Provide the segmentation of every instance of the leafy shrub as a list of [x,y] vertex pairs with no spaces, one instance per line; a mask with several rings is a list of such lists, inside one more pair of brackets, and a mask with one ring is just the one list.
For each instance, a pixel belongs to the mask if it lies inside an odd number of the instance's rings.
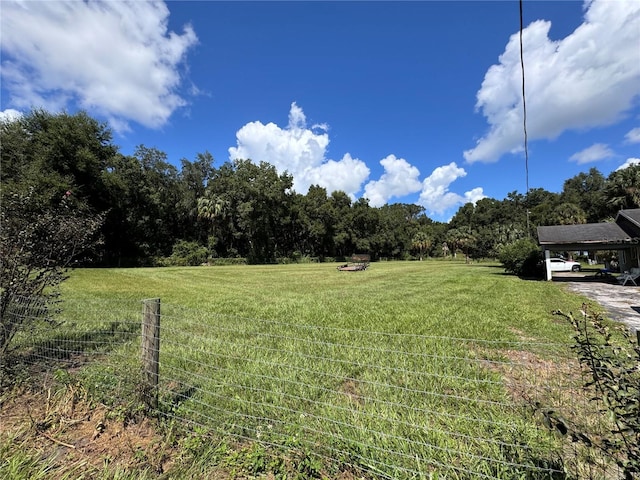
[[311,256],[307,255],[301,256],[303,257],[298,258],[297,263],[301,264],[304,263],[320,263],[320,261],[318,257]]
[[547,425],[574,441],[599,450],[607,459],[612,459],[622,471],[625,479],[630,480],[640,478],[640,333],[635,340],[625,326],[619,326],[623,338],[614,338],[610,329],[604,322],[600,314],[590,314],[583,304],[582,319],[557,311],[553,313],[570,321],[574,329],[574,349],[587,377],[584,388],[595,392],[596,396],[591,398],[592,401],[601,401],[604,406],[601,412],[609,416],[612,428],[609,436],[601,437],[568,424],[553,411],[545,413]]
[[201,245],[197,242],[191,242],[183,240],[179,240],[173,247],[171,256],[166,259],[166,265],[179,266],[196,266],[206,262],[207,260],[208,252],[207,248]]
[[[67,269],[76,265],[99,242],[98,233],[105,216],[92,214],[84,205],[73,198],[71,190],[64,193],[57,205],[51,206],[31,188],[24,191],[4,193],[0,202],[0,363],[2,365],[12,340],[18,332],[31,328],[38,322],[50,318],[51,310],[58,301],[58,287],[67,277]],[[17,312],[15,308],[25,308],[24,301],[33,312],[28,315]]]
[[248,263],[247,259],[243,257],[234,257],[232,258],[218,258],[210,259],[209,262],[210,265],[222,266],[233,265],[247,265]]
[[527,239],[520,239],[501,248],[497,259],[503,264],[506,272],[515,274],[519,276],[538,277],[542,277],[542,271],[539,264],[542,259],[542,255],[538,246],[533,240]]
[[320,263],[319,257],[314,257],[307,255],[303,255],[298,252],[294,252],[294,254],[290,257],[280,257],[276,258],[276,264],[299,264],[316,263]]

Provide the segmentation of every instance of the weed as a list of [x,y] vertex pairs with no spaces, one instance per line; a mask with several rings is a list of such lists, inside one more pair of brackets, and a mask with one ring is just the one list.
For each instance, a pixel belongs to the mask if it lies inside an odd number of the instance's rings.
[[[625,479],[631,480],[640,474],[640,336],[633,338],[628,329],[622,327],[612,330],[600,313],[592,312],[585,303],[581,311],[582,318],[556,311],[556,315],[562,316],[571,323],[575,331],[575,350],[580,363],[589,376],[583,387],[593,395],[592,401],[601,402],[600,412],[605,414],[608,421],[609,434],[604,436],[596,435],[590,428],[581,428],[562,417],[559,412],[552,410],[544,410],[545,425],[576,442],[597,450],[607,458],[613,460],[621,470]],[[621,335],[615,339],[613,333],[616,329]]]

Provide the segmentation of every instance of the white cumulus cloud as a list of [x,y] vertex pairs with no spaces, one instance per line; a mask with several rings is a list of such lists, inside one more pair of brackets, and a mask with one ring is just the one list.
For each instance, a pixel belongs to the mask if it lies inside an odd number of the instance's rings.
[[[532,140],[545,138],[552,139],[569,129],[585,129],[614,123],[622,118],[640,93],[640,1],[586,0],[584,22],[563,40],[553,41],[549,38],[550,21],[537,20],[526,27],[523,32],[528,137]],[[475,147],[464,152],[467,162],[496,162],[504,153],[521,151],[523,143],[523,123],[519,34],[515,33],[510,39],[497,64],[489,67],[477,96],[476,108],[487,118],[489,130],[477,143]]]
[[617,171],[622,170],[629,167],[633,165],[640,165],[640,158],[628,158],[625,163],[620,166],[615,170]]
[[304,181],[309,185],[313,184],[322,186],[329,192],[338,191],[342,191],[348,194],[354,201],[357,193],[361,190],[363,184],[369,176],[370,170],[364,162],[359,159],[352,158],[350,154],[346,153],[339,161],[329,160],[315,168],[311,168],[305,171]]
[[197,37],[191,26],[186,25],[181,34],[168,30],[169,11],[164,2],[130,1],[56,1],[20,2],[3,0],[0,21],[2,33],[2,81],[10,96],[9,103],[16,108],[27,110],[35,106],[57,111],[63,109],[72,103],[90,112],[105,116],[116,130],[126,130],[131,120],[148,127],[157,128],[165,124],[174,111],[187,103],[179,91],[182,81],[180,70],[189,49],[197,43]]
[[470,203],[474,204],[480,200],[487,197],[484,194],[482,187],[476,187],[469,191],[464,193],[464,200],[463,204]]
[[400,197],[420,191],[421,185],[419,178],[420,173],[418,169],[410,164],[404,159],[391,154],[379,162],[384,167],[384,171],[379,180],[370,181],[365,187],[364,196],[369,199],[370,206],[380,207],[386,204],[393,197]]
[[0,123],[11,122],[16,120],[22,117],[22,112],[12,109],[7,109],[3,111],[0,111]]
[[347,153],[339,160],[326,159],[326,150],[329,143],[328,127],[324,124],[308,128],[303,110],[294,101],[291,105],[287,127],[283,128],[272,122],[265,124],[258,121],[250,122],[239,129],[236,134],[237,146],[228,149],[230,160],[241,159],[250,159],[257,163],[263,161],[274,165],[279,173],[287,172],[293,176],[295,191],[305,194],[308,190],[309,186],[313,184],[326,188],[329,192],[340,190],[354,198],[371,172],[365,163]]
[[597,161],[615,156],[615,153],[605,144],[598,143],[572,155],[568,160],[575,162],[580,165]]
[[634,144],[636,143],[640,143],[640,127],[630,130],[625,136],[625,142],[628,143]]
[[283,128],[272,122],[266,124],[256,121],[245,124],[236,132],[237,146],[228,148],[229,160],[248,159],[256,163],[263,161],[274,165],[279,173],[287,172],[293,176],[293,187],[296,192],[306,194],[310,185],[318,185],[327,189],[329,193],[340,190],[346,193],[354,200],[362,193],[372,207],[381,207],[394,198],[400,198],[421,191],[418,203],[426,208],[430,214],[442,215],[451,209],[469,202],[474,203],[485,196],[481,187],[475,188],[461,195],[450,191],[450,186],[456,179],[466,176],[466,171],[454,163],[436,168],[428,178],[421,182],[419,170],[405,159],[390,154],[379,162],[384,171],[377,180],[371,180],[363,187],[371,172],[365,162],[346,153],[338,160],[325,158],[329,143],[328,126],[324,124],[307,127],[306,117],[302,109],[295,102],[291,104],[287,126]]
[[470,202],[474,203],[485,197],[482,187],[478,187],[471,190],[462,195],[457,194],[449,190],[450,185],[456,180],[467,175],[466,171],[457,165],[454,161],[449,164],[434,169],[430,176],[424,179],[422,183],[422,189],[418,203],[423,206],[429,215],[441,215],[451,209],[465,204]]

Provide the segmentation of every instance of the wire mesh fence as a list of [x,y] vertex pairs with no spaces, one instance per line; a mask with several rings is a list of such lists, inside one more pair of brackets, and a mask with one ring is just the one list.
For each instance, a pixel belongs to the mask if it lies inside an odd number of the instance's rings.
[[141,310],[140,302],[127,302],[91,300],[56,302],[51,303],[50,299],[15,297],[5,310],[2,322],[5,331],[13,331],[13,337],[0,356],[3,366],[15,376],[36,378],[40,372],[54,372],[59,370],[75,373],[95,391],[103,393],[106,400],[133,397],[139,381],[140,364]]
[[[147,307],[139,302],[85,300],[65,303],[61,311],[43,313],[32,300],[23,299],[11,310],[23,327],[17,332],[5,359],[29,372],[58,369],[73,373],[106,403],[133,402],[152,394],[153,414],[163,421],[198,427],[200,432],[246,444],[257,442],[283,454],[319,459],[330,478],[349,478],[347,473],[367,478],[496,478],[566,478],[567,473],[578,478],[619,478],[611,460],[554,435],[547,412],[560,412],[568,423],[603,436],[612,428],[583,387],[584,379],[568,344],[538,343],[529,339],[511,342],[335,328],[217,314],[211,310],[164,304],[156,314],[160,323],[159,340],[149,345],[142,333]],[[150,372],[145,359],[150,349],[155,355],[157,370]]]

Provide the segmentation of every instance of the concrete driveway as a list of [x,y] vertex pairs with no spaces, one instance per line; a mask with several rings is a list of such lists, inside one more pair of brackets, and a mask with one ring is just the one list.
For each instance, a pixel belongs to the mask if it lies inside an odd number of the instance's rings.
[[553,282],[563,282],[569,290],[580,294],[599,304],[607,313],[611,319],[628,325],[632,331],[640,331],[640,286],[634,286],[629,283],[625,286],[620,285],[612,278],[596,277],[594,272],[561,272],[553,272]]

